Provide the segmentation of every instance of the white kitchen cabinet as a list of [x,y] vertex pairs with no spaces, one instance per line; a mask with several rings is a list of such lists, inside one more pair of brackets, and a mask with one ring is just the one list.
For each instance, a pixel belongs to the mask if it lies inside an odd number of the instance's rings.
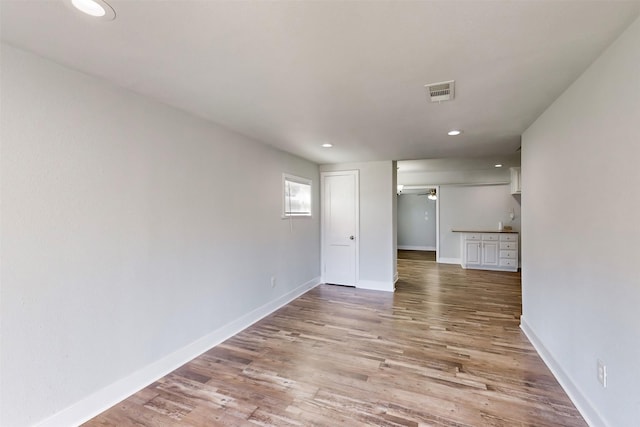
[[493,270],[517,271],[518,267],[518,233],[496,232],[481,232],[461,231],[461,243],[462,259],[461,263],[463,268]]
[[511,194],[521,194],[521,167],[510,167],[510,190]]

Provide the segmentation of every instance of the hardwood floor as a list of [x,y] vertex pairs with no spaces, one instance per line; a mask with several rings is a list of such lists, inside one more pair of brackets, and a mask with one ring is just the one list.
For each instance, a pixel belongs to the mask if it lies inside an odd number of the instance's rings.
[[398,259],[418,260],[427,261],[431,261],[436,262],[436,251],[408,250],[398,250]]
[[516,273],[464,270],[459,267],[426,261],[399,259],[400,280],[395,294],[327,285],[321,285],[248,329],[202,355],[88,422],[85,426],[291,426],[444,426],[455,427],[500,426],[587,426],[519,329],[520,303],[520,275]]

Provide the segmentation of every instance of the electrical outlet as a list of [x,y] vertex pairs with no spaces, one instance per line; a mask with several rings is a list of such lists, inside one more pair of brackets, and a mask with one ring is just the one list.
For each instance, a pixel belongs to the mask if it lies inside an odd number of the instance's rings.
[[275,288],[276,284],[276,278],[275,276],[271,276],[271,287],[274,288]]
[[606,388],[607,384],[607,368],[605,364],[602,360],[598,359],[597,362],[597,375],[599,383],[605,388]]

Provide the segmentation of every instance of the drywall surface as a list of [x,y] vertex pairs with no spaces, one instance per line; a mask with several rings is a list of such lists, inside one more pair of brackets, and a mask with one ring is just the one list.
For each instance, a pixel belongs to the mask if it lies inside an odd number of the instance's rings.
[[[512,226],[514,231],[520,231],[520,205],[518,197],[510,194],[510,185],[500,185],[450,186],[446,185],[440,186],[439,196],[440,212],[439,220],[440,228],[440,248],[439,257],[448,260],[457,260],[461,259],[460,234],[452,232],[453,229],[472,230],[493,230],[498,231],[498,222],[502,221],[504,225]],[[510,212],[514,212],[514,221],[510,219]]]
[[492,168],[488,169],[476,170],[467,170],[463,169],[455,170],[417,171],[403,172],[402,170],[398,172],[398,184],[410,185],[465,185],[502,184],[510,182],[510,175],[509,168]]
[[[319,166],[257,143],[205,121],[12,47],[2,45],[1,106],[1,304],[1,426],[29,426],[58,412],[114,382],[128,376],[247,313],[278,298],[319,275]],[[313,217],[289,221],[281,219],[283,172],[313,179]],[[269,277],[276,276],[278,285],[272,289]]]
[[397,196],[398,224],[398,247],[402,248],[418,250],[436,250],[436,201],[428,199],[427,195],[421,194],[402,194]]
[[[640,371],[637,367],[640,356],[640,271],[637,264],[640,259],[640,224],[638,220],[640,209],[638,158],[640,153],[640,20],[636,20],[587,70],[568,90],[551,105],[523,135],[522,163],[523,185],[523,273],[523,324],[537,337],[539,348],[548,354],[548,360],[592,426],[636,427],[640,418]],[[602,388],[597,379],[597,359],[604,361],[608,371],[607,388]]]
[[395,270],[395,250],[393,231],[394,227],[393,206],[395,202],[395,188],[393,187],[395,162],[389,161],[320,165],[320,171],[359,170],[360,224],[359,245],[359,287],[393,290],[393,278]]

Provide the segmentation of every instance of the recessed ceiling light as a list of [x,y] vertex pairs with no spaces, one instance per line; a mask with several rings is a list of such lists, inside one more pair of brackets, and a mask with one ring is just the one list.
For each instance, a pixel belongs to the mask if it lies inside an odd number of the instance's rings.
[[326,143],[322,144],[322,147],[325,148],[329,148],[333,147],[333,145],[329,143]]
[[459,130],[452,130],[448,132],[448,135],[451,136],[456,136],[461,134],[463,132]]
[[88,15],[93,17],[98,18],[105,20],[113,20],[115,17],[115,12],[111,6],[103,0],[71,0],[71,4],[78,10]]
[[500,164],[495,164],[494,167],[496,168],[500,168],[504,165]]

